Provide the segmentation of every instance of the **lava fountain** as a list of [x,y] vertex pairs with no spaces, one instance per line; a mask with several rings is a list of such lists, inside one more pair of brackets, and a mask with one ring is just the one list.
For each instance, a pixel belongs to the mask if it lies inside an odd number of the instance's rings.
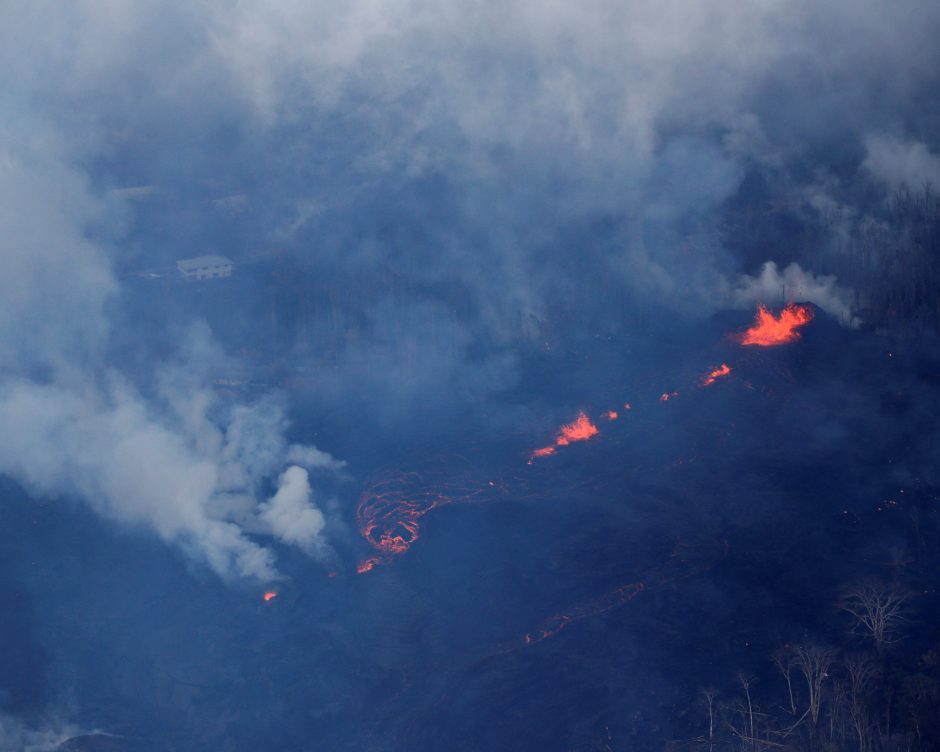
[[800,338],[799,329],[809,323],[813,318],[813,310],[808,306],[790,303],[776,317],[765,307],[761,305],[758,310],[754,325],[744,332],[741,336],[740,343],[745,346],[776,346],[792,342]]
[[[533,451],[530,460],[530,464],[533,458],[548,456],[555,453],[557,447],[570,445],[571,443],[589,440],[600,432],[598,428],[593,424],[584,411],[581,411],[573,422],[562,426],[553,444]],[[616,413],[608,412],[606,416],[608,420],[616,419]]]

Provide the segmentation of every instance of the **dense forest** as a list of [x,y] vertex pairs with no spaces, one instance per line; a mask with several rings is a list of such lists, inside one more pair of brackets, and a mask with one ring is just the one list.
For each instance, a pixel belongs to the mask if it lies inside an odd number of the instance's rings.
[[737,195],[724,206],[722,241],[756,266],[769,256],[785,263],[795,262],[817,274],[834,275],[842,287],[851,292],[855,318],[863,325],[878,330],[900,331],[911,327],[933,329],[940,327],[940,196],[930,183],[917,187],[901,185],[886,197],[846,197],[844,204],[832,199],[812,205],[804,199],[787,200],[764,192],[745,182]]
[[918,190],[903,187],[894,192],[884,209],[883,216],[878,220],[870,219],[857,225],[844,241],[844,260],[837,272],[842,280],[856,291],[860,317],[877,328],[900,323],[910,323],[932,328],[940,327],[940,197],[929,184]]

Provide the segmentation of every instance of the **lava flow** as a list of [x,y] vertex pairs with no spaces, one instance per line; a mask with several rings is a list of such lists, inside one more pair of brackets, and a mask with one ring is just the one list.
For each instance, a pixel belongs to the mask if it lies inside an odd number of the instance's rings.
[[[375,551],[373,555],[361,561],[356,569],[360,573],[368,572],[393,556],[405,553],[419,539],[421,518],[435,508],[449,504],[490,500],[496,492],[507,493],[505,487],[492,481],[481,482],[470,477],[431,485],[417,473],[387,475],[367,488],[361,496],[356,514],[360,533]],[[800,339],[799,329],[811,321],[814,314],[812,307],[790,303],[776,317],[765,306],[759,306],[754,325],[735,338],[743,346],[773,346]],[[580,410],[575,420],[562,426],[551,444],[532,450],[528,462],[555,454],[559,447],[590,440],[601,432],[585,412]],[[723,363],[700,379],[701,386],[709,386],[731,373],[732,369],[727,363]],[[576,614],[552,617],[561,621],[554,631],[581,617]],[[658,398],[660,402],[669,402],[679,397],[679,391],[665,391]],[[620,416],[614,409],[600,414],[600,419],[612,422]],[[631,403],[625,402],[622,409],[631,411]]]
[[740,343],[745,346],[776,346],[799,340],[800,334],[797,330],[810,322],[813,317],[813,310],[808,306],[789,303],[776,318],[765,306],[760,305],[754,325],[743,333]]
[[268,591],[263,594],[263,598],[265,602],[269,602],[277,597],[277,592],[273,591]]
[[507,492],[503,482],[466,480],[429,485],[419,473],[397,473],[384,476],[366,489],[360,498],[356,516],[361,535],[378,553],[359,562],[357,572],[361,574],[369,571],[392,556],[405,553],[420,536],[420,519],[434,509],[445,505],[488,501]]
[[[583,411],[581,411],[574,422],[562,426],[554,444],[549,446],[534,450],[531,459],[547,456],[555,453],[557,447],[566,446],[574,442],[585,441],[600,433],[598,429]],[[610,420],[616,419],[616,413],[607,413],[606,417]]]
[[[362,535],[374,549],[385,555],[405,553],[419,537],[420,518],[437,507],[452,502],[449,496],[431,489],[421,489],[414,475],[402,474],[383,479],[370,486],[362,495],[357,511],[357,521]],[[360,564],[359,571],[370,571],[381,558],[373,557]]]
[[361,561],[356,567],[357,574],[363,574],[372,570],[376,566],[382,563],[382,558],[378,556],[371,556]]
[[708,386],[714,383],[717,379],[725,376],[731,373],[731,369],[728,365],[723,363],[722,365],[709,373],[703,380],[703,386]]
[[542,622],[536,630],[525,635],[523,641],[526,646],[531,646],[556,635],[565,628],[586,618],[602,614],[626,603],[641,593],[645,587],[642,581],[619,586],[595,599],[578,605],[564,612],[552,616]]
[[579,603],[564,611],[547,618],[532,632],[526,633],[521,642],[509,650],[532,646],[552,637],[568,627],[590,617],[598,616],[628,603],[644,591],[658,588],[696,576],[712,568],[728,555],[728,545],[725,539],[700,543],[678,543],[667,560],[661,566],[652,568],[640,573],[642,579],[636,582],[620,585],[593,599]]

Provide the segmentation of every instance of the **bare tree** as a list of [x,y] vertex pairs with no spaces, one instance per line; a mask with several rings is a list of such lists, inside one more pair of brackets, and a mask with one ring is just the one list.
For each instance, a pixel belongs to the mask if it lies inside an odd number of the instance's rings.
[[830,695],[830,700],[828,712],[829,720],[829,736],[830,746],[834,745],[837,730],[841,746],[845,746],[846,733],[845,728],[846,714],[845,709],[848,691],[846,687],[846,682],[842,679],[834,679]]
[[797,707],[793,688],[792,677],[792,673],[795,666],[795,657],[788,649],[780,649],[772,654],[771,659],[786,681],[790,706],[790,713],[795,718],[797,714]]
[[718,691],[711,687],[707,687],[700,690],[700,699],[706,713],[708,726],[707,739],[709,752],[713,752],[717,718],[716,715],[716,703],[718,695]]
[[872,749],[874,737],[869,707],[869,698],[876,685],[877,679],[880,674],[880,669],[877,662],[869,656],[863,655],[850,655],[845,658],[844,664],[848,680],[848,707],[853,727],[858,743],[860,752],[868,752]]
[[906,604],[909,599],[908,595],[893,585],[873,580],[866,580],[850,588],[844,595],[839,606],[853,617],[852,633],[862,633],[871,638],[879,652],[898,639],[898,630],[906,620]]
[[742,672],[737,676],[744,690],[747,704],[749,737],[752,743],[756,739],[755,734],[754,711],[751,696],[750,687],[754,679]]
[[730,708],[731,714],[726,720],[727,727],[740,743],[741,752],[762,752],[766,747],[760,743],[756,733],[757,724],[756,713],[751,693],[754,678],[740,671],[737,676],[739,682],[744,692],[744,698],[736,700]]
[[808,692],[809,715],[814,731],[817,726],[819,718],[823,695],[823,687],[829,677],[829,672],[835,656],[834,650],[813,645],[795,647],[795,663],[805,678]]
[[738,741],[742,752],[767,752],[785,749],[787,745],[786,741],[795,727],[799,725],[799,721],[791,727],[782,729],[778,728],[771,716],[761,711],[755,700],[753,690],[754,678],[741,671],[737,677],[743,691],[743,698],[739,698],[729,708],[730,714],[725,720],[725,726]]

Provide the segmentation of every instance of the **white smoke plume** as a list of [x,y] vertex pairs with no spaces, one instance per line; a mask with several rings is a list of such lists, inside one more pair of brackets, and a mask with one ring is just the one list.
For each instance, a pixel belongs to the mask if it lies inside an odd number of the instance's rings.
[[757,304],[778,305],[788,302],[810,302],[832,315],[845,325],[855,326],[859,323],[852,311],[850,291],[839,286],[835,277],[830,275],[815,275],[804,270],[796,263],[791,264],[781,271],[774,262],[768,261],[763,265],[759,274],[755,276],[742,275],[731,294],[731,304],[736,307],[750,307]]
[[[265,487],[291,464],[330,471],[342,464],[313,447],[290,446],[285,438],[287,423],[280,405],[272,398],[235,406],[223,404],[208,387],[204,360],[215,356],[209,335],[197,326],[183,345],[178,360],[159,372],[157,394],[145,395],[106,356],[111,329],[108,313],[118,287],[105,243],[89,240],[89,226],[107,221],[116,208],[97,196],[61,149],[61,141],[46,129],[8,129],[0,162],[0,216],[6,229],[0,241],[0,256],[5,272],[0,278],[0,426],[0,471],[16,479],[37,496],[79,497],[106,517],[180,546],[221,576],[268,580],[277,577],[273,551],[254,534],[268,535],[322,557],[330,548],[320,539],[322,516],[306,495],[275,496],[278,503],[259,506]],[[292,478],[307,471],[295,466],[286,477]]]
[[[306,470],[293,465],[284,477],[303,476],[303,495],[294,494],[294,486],[281,489],[269,505],[260,508],[255,500],[263,483],[285,465],[287,456],[311,451],[306,447],[288,447],[279,428],[284,419],[277,407],[264,403],[238,407],[225,418],[212,421],[206,415],[214,400],[208,391],[196,396],[204,407],[195,408],[188,426],[155,416],[153,407],[132,386],[117,380],[100,392],[91,387],[75,390],[59,385],[43,385],[12,379],[0,386],[0,418],[9,438],[0,444],[0,469],[23,482],[36,495],[79,495],[105,516],[135,527],[153,530],[164,540],[180,544],[222,576],[239,576],[265,580],[277,577],[272,552],[247,536],[246,530],[266,532],[312,553],[324,553],[325,547],[318,537],[323,526],[323,516],[310,502]],[[246,447],[244,425],[267,426],[266,432],[251,434],[251,444]],[[291,507],[282,506],[287,495]]]
[[870,136],[866,141],[866,157],[862,166],[872,177],[894,189],[905,187],[918,191],[925,186],[940,187],[940,157],[930,151],[924,143],[915,141],[910,142],[884,136]]
[[335,471],[339,471],[347,465],[344,461],[338,460],[328,453],[320,450],[312,446],[292,445],[289,449],[286,458],[288,462],[296,464],[309,469],[326,469]]
[[69,724],[50,722],[40,727],[28,725],[18,718],[2,715],[0,719],[0,749],[21,752],[56,752],[61,746],[81,733]]
[[308,552],[312,552],[319,545],[323,545],[319,538],[325,526],[324,514],[311,503],[311,489],[307,470],[297,466],[291,466],[281,475],[277,492],[261,509],[260,518],[270,526],[271,531],[285,542],[299,547]]

